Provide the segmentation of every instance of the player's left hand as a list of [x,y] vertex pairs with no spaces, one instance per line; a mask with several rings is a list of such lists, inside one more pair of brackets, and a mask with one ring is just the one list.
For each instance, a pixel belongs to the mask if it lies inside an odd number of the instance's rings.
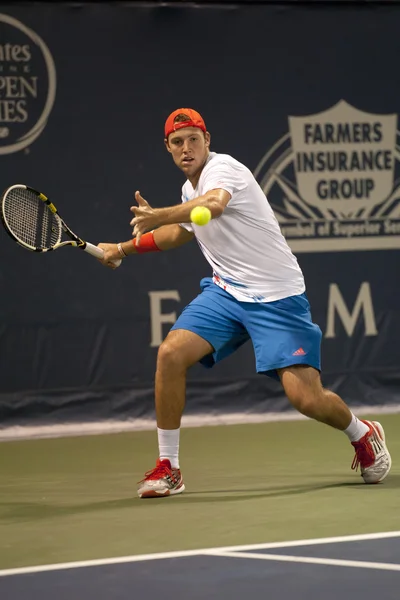
[[133,236],[136,237],[137,243],[140,246],[140,238],[145,232],[153,230],[160,225],[157,216],[157,209],[152,208],[146,200],[141,195],[139,191],[135,191],[135,196],[138,206],[132,206],[130,210],[134,213],[135,217],[131,220],[130,225],[133,226]]

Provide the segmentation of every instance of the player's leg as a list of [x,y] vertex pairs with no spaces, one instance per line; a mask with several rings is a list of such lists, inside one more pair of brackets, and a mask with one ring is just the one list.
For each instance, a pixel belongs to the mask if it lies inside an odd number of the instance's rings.
[[186,307],[161,345],[158,354],[155,387],[157,427],[159,450],[159,458],[155,469],[148,472],[139,486],[138,493],[141,498],[166,496],[181,493],[184,489],[179,462],[180,423],[185,404],[186,376],[188,369],[198,361],[209,367],[231,353],[248,339],[248,334],[235,314],[236,302],[231,296],[212,283],[211,279],[207,278],[201,282],[203,292]]
[[[343,431],[347,429],[352,420],[352,414],[350,410],[343,400],[336,394],[324,388],[323,389],[319,371],[313,367],[301,364],[298,364],[277,370],[286,395],[292,404],[299,412],[308,417],[326,424]],[[363,425],[360,429],[360,433],[365,433],[369,429]]]
[[257,371],[281,380],[285,392],[293,406],[303,414],[345,432],[356,450],[356,456],[353,462],[353,469],[360,464],[362,477],[369,483],[374,483],[382,480],[390,470],[391,460],[385,444],[385,438],[382,426],[378,423],[365,422],[356,418],[341,398],[336,394],[323,388],[320,377],[320,348],[322,335],[319,327],[312,322],[309,304],[305,293],[270,303],[250,305],[246,308],[247,319],[246,325],[252,340],[256,356]]
[[181,419],[185,404],[186,392],[186,377],[188,369],[214,350],[213,346],[206,340],[197,334],[185,329],[173,329],[167,336],[159,348],[157,359],[157,364],[155,380],[155,399],[157,426],[161,429],[174,430],[180,427]]
[[213,348],[210,343],[195,333],[181,329],[177,329],[170,332],[159,348],[155,381],[155,398],[159,455],[155,468],[146,473],[144,479],[139,483],[138,494],[140,498],[159,497],[173,495],[183,492],[185,488],[180,468],[179,460],[180,424],[185,404],[186,392],[186,378],[187,370],[206,355],[213,352]]
[[384,430],[380,423],[360,420],[353,414],[341,398],[331,391],[323,388],[319,371],[312,367],[303,365],[296,365],[277,370],[286,394],[292,405],[300,412],[306,416],[345,432],[355,449],[356,454],[351,468],[357,468],[360,464],[361,474],[366,483],[377,483],[383,480],[389,473],[391,466],[391,458],[386,446]]

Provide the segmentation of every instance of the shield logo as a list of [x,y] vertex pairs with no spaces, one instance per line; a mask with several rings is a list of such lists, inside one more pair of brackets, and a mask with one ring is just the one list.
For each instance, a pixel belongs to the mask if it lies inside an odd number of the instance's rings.
[[397,114],[383,115],[363,112],[342,100],[328,110],[314,115],[288,118],[292,145],[294,166],[297,183],[297,192],[304,202],[316,208],[326,219],[345,218],[369,215],[390,196],[393,190],[394,180],[396,137],[397,133]]

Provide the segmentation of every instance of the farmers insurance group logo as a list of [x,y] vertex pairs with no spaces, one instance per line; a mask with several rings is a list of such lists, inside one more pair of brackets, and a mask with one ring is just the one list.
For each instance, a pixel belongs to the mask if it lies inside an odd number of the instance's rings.
[[256,168],[255,175],[272,206],[285,236],[294,252],[310,252],[379,249],[398,247],[400,243],[400,178],[396,178],[396,169],[400,156],[400,141],[396,114],[381,115],[363,112],[342,101],[324,112],[304,117],[289,117],[289,132],[278,141],[266,154]]
[[33,31],[17,20],[7,15],[0,13],[0,155],[16,152],[30,145],[42,132],[45,127],[55,99],[56,83],[56,73],[53,59],[48,48],[42,39]]

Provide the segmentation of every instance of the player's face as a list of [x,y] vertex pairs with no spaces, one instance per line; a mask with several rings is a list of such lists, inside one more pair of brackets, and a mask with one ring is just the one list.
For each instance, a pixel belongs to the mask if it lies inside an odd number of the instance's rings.
[[170,152],[175,163],[185,174],[188,179],[192,180],[199,176],[209,153],[210,139],[210,135],[208,132],[204,133],[199,128],[187,127],[179,130],[170,134],[167,141],[165,141],[167,149]]

